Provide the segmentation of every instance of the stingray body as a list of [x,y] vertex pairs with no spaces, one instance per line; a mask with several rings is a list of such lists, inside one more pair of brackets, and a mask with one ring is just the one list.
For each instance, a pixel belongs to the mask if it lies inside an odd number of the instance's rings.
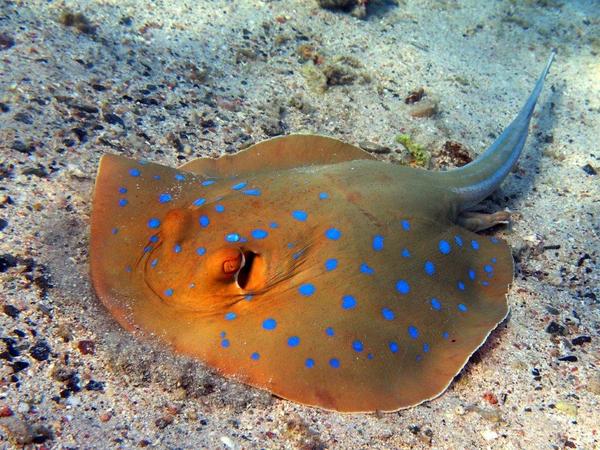
[[223,374],[298,402],[339,411],[390,411],[415,405],[439,395],[508,312],[505,296],[513,274],[511,253],[506,243],[470,232],[497,223],[504,215],[488,217],[463,213],[498,187],[519,156],[550,60],[523,110],[496,142],[473,163],[452,171],[435,173],[378,162],[360,149],[326,137],[297,135],[265,141],[231,157],[195,160],[177,169],[111,155],[102,157],[95,190],[92,219],[91,267],[94,286],[100,299],[125,328],[160,338],[176,351],[196,357]]

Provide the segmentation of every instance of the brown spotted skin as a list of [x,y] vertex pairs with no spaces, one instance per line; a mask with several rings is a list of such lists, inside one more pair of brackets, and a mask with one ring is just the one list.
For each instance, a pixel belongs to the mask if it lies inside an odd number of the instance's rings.
[[304,146],[319,143],[325,150],[333,139],[292,137],[279,139],[287,146],[274,157],[273,143],[241,153],[247,159],[260,150],[269,171],[251,165],[247,172],[231,157],[224,170],[205,160],[176,169],[110,155],[103,156],[96,181],[92,218],[91,257],[92,280],[99,298],[124,327],[161,340],[178,352],[191,355],[228,376],[300,403],[344,412],[391,411],[418,404],[442,393],[469,358],[507,313],[506,293],[514,272],[510,252],[505,243],[475,234],[456,225],[457,202],[432,173],[373,161],[358,149],[339,143],[342,154],[332,164],[325,151],[311,152],[306,165],[285,163],[287,151],[296,155]]

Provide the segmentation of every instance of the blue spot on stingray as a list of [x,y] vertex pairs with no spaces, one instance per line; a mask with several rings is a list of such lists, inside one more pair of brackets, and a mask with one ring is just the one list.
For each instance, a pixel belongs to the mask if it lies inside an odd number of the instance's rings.
[[167,297],[171,297],[173,295],[174,291],[173,289],[169,288],[165,290],[164,293]]
[[151,263],[151,267],[154,268],[155,268],[158,262],[158,259],[156,258],[152,260]]
[[220,335],[221,338],[224,338],[226,336],[226,332],[225,331],[221,331],[219,335]]
[[403,295],[407,295],[410,291],[410,287],[407,281],[405,280],[398,280],[396,284],[396,288],[399,293]]
[[326,270],[329,271],[336,269],[338,265],[338,260],[333,258],[331,259],[326,260],[325,265]]
[[439,311],[440,309],[441,311],[441,303],[438,299],[434,298],[431,299],[431,304],[432,308]]
[[340,239],[341,235],[341,231],[335,228],[331,228],[327,230],[326,229],[325,235],[328,239],[332,240],[336,240]]
[[335,358],[331,358],[329,361],[330,366],[333,368],[338,368],[340,367],[340,363],[339,359]]
[[401,223],[402,227],[405,231],[409,231],[410,229],[410,222],[407,220],[402,220]]
[[300,251],[294,253],[292,256],[293,259],[296,260],[301,257],[304,252],[304,250],[300,250]]
[[287,342],[289,347],[294,347],[298,346],[300,342],[300,338],[297,336],[291,336],[288,340]]
[[468,308],[467,307],[467,306],[461,303],[462,304],[458,304],[458,309],[462,312],[466,312]]
[[150,252],[153,248],[152,246],[147,246],[143,249],[144,253],[146,253]]
[[251,233],[252,237],[256,239],[263,239],[267,237],[268,236],[268,232],[262,229],[254,229],[256,230],[252,230]]
[[480,283],[484,286],[488,286],[489,284],[489,282],[487,281],[483,281]]
[[227,339],[223,339],[221,342],[221,346],[224,348],[228,348],[230,345],[230,341]]
[[221,213],[225,210],[224,206],[220,204],[215,205],[215,208],[214,208],[216,212]]
[[296,211],[292,211],[292,215],[296,220],[301,221],[306,221],[308,216],[308,215],[305,211],[301,210],[294,210]]
[[368,353],[367,356],[368,359],[371,360],[372,360],[374,356],[373,355],[372,353]]
[[424,265],[424,269],[426,273],[427,274],[431,276],[435,274],[435,264],[430,261],[426,261]]
[[236,233],[231,233],[226,235],[225,240],[232,243],[237,242],[240,240],[240,235]]
[[175,179],[178,181],[183,181],[185,180],[185,176],[181,174],[179,174],[179,173],[175,175]]
[[425,353],[429,352],[430,348],[430,345],[427,343],[423,343],[423,352]]
[[391,341],[390,341],[388,345],[391,352],[393,353],[397,353],[399,349],[399,346],[397,342]]
[[225,315],[225,320],[229,320],[227,321],[233,320],[237,317],[236,313],[232,312],[227,312]]
[[194,206],[199,206],[197,207],[204,205],[206,201],[204,198],[197,198],[193,203]]
[[180,253],[182,249],[180,244],[176,244],[174,247],[174,252],[176,253]]
[[471,242],[471,246],[473,249],[474,250],[478,250],[480,247],[479,243],[476,240],[472,240]]
[[232,186],[231,189],[236,190],[240,190],[247,186],[247,182],[241,182]]
[[204,247],[199,247],[196,249],[196,253],[200,256],[202,256],[206,254],[206,248]]
[[410,337],[413,339],[417,339],[419,336],[419,331],[415,326],[411,325],[408,328],[408,332]]
[[497,258],[493,257],[492,259],[491,257],[491,261],[494,265],[497,261]]
[[464,282],[460,281],[458,281],[457,286],[458,289],[461,290],[465,290],[465,286]]
[[307,368],[311,368],[314,367],[315,363],[314,359],[310,358],[307,358],[305,361],[305,365]]
[[158,235],[152,235],[150,238],[150,242],[154,243],[158,242],[159,238]]
[[461,237],[457,235],[454,239],[457,246],[461,247],[463,246],[463,241]]
[[372,242],[373,250],[376,251],[381,251],[383,248],[384,244],[384,240],[383,236],[377,235],[373,238],[373,244]]
[[127,188],[124,187],[120,187],[118,190],[119,193],[123,194],[127,193]]
[[156,218],[151,218],[148,222],[147,224],[149,228],[155,229],[160,227],[160,220]]
[[272,318],[270,318],[265,320],[264,319],[262,326],[265,330],[273,330],[276,328],[277,324],[276,320]]
[[442,334],[442,337],[447,340],[448,338],[449,340],[449,333],[446,331],[445,330]]
[[122,207],[126,206],[128,203],[127,199],[123,199],[125,198],[119,200],[119,206]]
[[314,285],[309,283],[305,283],[298,288],[299,293],[304,296],[309,296],[313,295],[316,290],[315,286]]
[[449,243],[445,240],[440,240],[439,243],[438,247],[440,252],[443,254],[449,254],[451,250],[451,247]]
[[404,248],[401,253],[403,257],[407,258],[410,257],[410,251],[406,248]]
[[287,248],[293,248],[295,244],[292,242],[291,242],[287,244]]
[[244,297],[246,301],[251,301],[253,300],[253,296],[252,294],[248,294]]
[[364,348],[363,343],[359,340],[354,340],[352,344],[352,348],[357,352],[362,352]]
[[111,231],[113,235],[118,233],[119,229],[118,231],[118,228],[113,228]]
[[172,200],[172,196],[168,193],[161,193],[159,197],[159,202],[162,203],[166,203],[171,201]]
[[335,334],[334,329],[331,327],[327,327],[325,331],[328,336],[334,336]]
[[162,178],[158,175],[154,175],[153,178],[155,180],[159,180]]
[[261,195],[261,191],[258,189],[248,189],[243,191],[243,194],[250,196],[259,196]]
[[251,354],[250,358],[253,360],[259,360],[260,358],[260,354],[257,352],[255,352]]
[[476,273],[474,269],[469,269],[468,274],[470,280],[475,280],[476,276]]
[[210,220],[207,215],[203,215],[199,217],[199,223],[202,228],[206,228],[210,223]]
[[385,320],[392,320],[395,318],[395,314],[394,313],[391,309],[383,307],[381,311],[382,315]]
[[324,200],[324,199],[328,199],[329,198],[329,194],[326,192],[322,192],[320,193],[319,194],[319,199]]
[[356,298],[350,295],[346,295],[342,297],[342,308],[347,309],[351,309],[355,307],[356,305]]
[[360,272],[363,273],[370,275],[374,273],[374,269],[373,269],[365,263],[362,263],[360,267]]
[[484,265],[484,271],[487,273],[492,273],[494,269],[493,266],[489,265]]
[[135,168],[133,168],[129,170],[129,172],[130,176],[135,177],[141,176],[140,175],[141,173],[139,169]]
[[422,355],[416,355],[415,359],[418,363],[419,362],[422,360]]
[[490,240],[493,244],[496,244],[500,241],[495,237],[491,237]]
[[269,226],[274,229],[279,227],[279,225],[275,222],[271,222]]
[[215,180],[205,180],[201,182],[201,185],[204,186],[209,186],[215,183]]
[[247,241],[249,240],[244,237],[241,237],[240,240],[241,243],[249,242]]
[[127,272],[131,272],[132,270],[131,266],[127,265],[125,268],[126,273]]

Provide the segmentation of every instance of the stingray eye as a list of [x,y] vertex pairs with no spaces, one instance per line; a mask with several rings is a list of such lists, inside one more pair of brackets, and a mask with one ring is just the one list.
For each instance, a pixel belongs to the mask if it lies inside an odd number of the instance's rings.
[[233,247],[225,247],[218,250],[211,255],[208,265],[209,272],[214,279],[228,282],[233,281],[240,268],[243,266],[244,258],[242,251],[238,248]]
[[240,268],[242,264],[241,252],[236,258],[232,259],[225,260],[223,263],[222,268],[224,274],[233,274],[237,272]]

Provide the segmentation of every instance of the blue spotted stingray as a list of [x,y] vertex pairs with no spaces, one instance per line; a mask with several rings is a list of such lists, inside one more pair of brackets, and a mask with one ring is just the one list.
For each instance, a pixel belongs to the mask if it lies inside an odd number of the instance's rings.
[[175,351],[195,357],[228,376],[298,402],[336,411],[391,411],[416,405],[441,394],[475,351],[508,313],[506,294],[514,272],[509,246],[499,240],[474,233],[509,219],[505,212],[488,215],[468,211],[498,187],[516,162],[527,137],[530,120],[553,54],[522,110],[491,147],[469,165],[437,173],[379,162],[358,148],[328,137],[295,135],[265,141],[235,155],[214,159],[197,159],[177,169],[111,155],[102,157],[95,187],[91,233],[91,267],[93,283],[99,298],[125,328],[167,343]]

